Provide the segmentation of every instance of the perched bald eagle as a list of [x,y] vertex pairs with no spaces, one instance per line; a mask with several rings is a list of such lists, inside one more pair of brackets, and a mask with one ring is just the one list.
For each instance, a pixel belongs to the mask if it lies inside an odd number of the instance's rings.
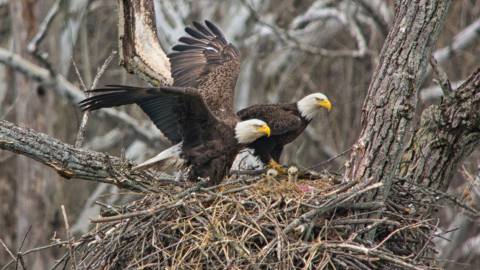
[[175,145],[165,150],[156,156],[135,167],[134,169],[143,169],[154,166],[162,170],[173,167],[178,168],[189,168],[189,179],[208,178],[210,184],[216,184],[222,181],[232,164],[239,150],[262,136],[270,136],[270,129],[264,121],[256,119],[240,121],[233,108],[234,89],[239,71],[240,62],[238,50],[226,40],[222,33],[213,23],[206,21],[205,26],[194,22],[194,28],[187,27],[185,31],[193,37],[181,38],[186,45],[178,45],[173,48],[177,52],[170,54],[172,73],[174,80],[173,86],[157,88],[142,88],[127,86],[114,86],[90,91],[98,94],[83,100],[80,104],[83,110],[92,110],[135,103],[139,105],[166,137]]
[[271,129],[271,136],[267,138],[260,138],[247,146],[254,149],[254,154],[260,158],[260,160],[271,167],[276,169],[283,173],[287,172],[278,164],[284,146],[297,138],[305,129],[321,108],[325,108],[330,112],[332,105],[328,98],[323,93],[314,93],[306,96],[297,102],[293,103],[279,104],[266,104],[254,105],[241,110],[237,114],[242,120],[255,119],[259,119],[265,121]]
[[[331,109],[332,105],[327,97],[319,92],[307,96],[295,103],[283,104],[264,104],[251,106],[238,112],[238,116],[243,120],[258,118],[266,122],[272,130],[272,136],[268,138],[262,137],[248,146],[254,149],[256,155],[266,164],[284,173],[286,172],[278,162],[284,146],[298,137],[321,108]],[[187,87],[196,87],[203,82],[205,72],[211,64],[218,60],[214,56],[216,51],[223,51],[224,58],[238,59],[238,50],[224,39],[219,29],[206,20],[206,25],[216,34],[214,39],[207,28],[198,23],[193,23],[195,29],[188,27],[184,30],[191,36],[184,36],[179,39],[180,44],[173,47],[174,53],[169,54],[175,84]],[[215,93],[223,101],[212,105],[222,109],[228,103],[228,110],[233,108],[233,85],[232,92]],[[214,96],[209,92],[204,92],[209,88],[199,87],[202,95],[208,100],[208,96]],[[230,71],[237,76],[239,71],[238,66],[231,65]],[[203,50],[207,44],[213,44],[216,50]]]

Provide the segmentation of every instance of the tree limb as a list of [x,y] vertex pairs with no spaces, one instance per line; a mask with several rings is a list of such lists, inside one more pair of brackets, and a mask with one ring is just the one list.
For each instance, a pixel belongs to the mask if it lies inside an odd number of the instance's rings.
[[[0,47],[0,62],[11,67],[36,81],[54,88],[59,94],[68,98],[72,103],[76,104],[85,98],[85,94],[83,92],[61,75],[51,76],[50,72],[46,69],[38,66],[16,54]],[[98,114],[98,115],[107,117],[116,121],[123,123],[133,130],[138,135],[143,139],[150,142],[160,141],[168,145],[169,141],[154,128],[145,128],[135,119],[123,112],[113,109],[107,108],[109,109],[102,109]]]
[[34,130],[17,126],[7,121],[0,120],[0,149],[9,151],[29,157],[39,162],[52,168],[62,177],[68,179],[74,178],[79,179],[97,182],[101,182],[115,185],[119,187],[134,191],[149,192],[156,192],[156,190],[152,185],[154,182],[153,175],[146,173],[134,173],[130,170],[132,163],[122,159],[102,153],[74,148],[73,146],[62,142],[45,134],[35,132]]
[[402,176],[417,183],[445,192],[450,184],[452,177],[461,161],[472,152],[474,148],[480,145],[480,94],[480,67],[457,89],[446,95],[440,105],[432,105],[422,113],[420,127],[414,134],[411,140],[403,158]]

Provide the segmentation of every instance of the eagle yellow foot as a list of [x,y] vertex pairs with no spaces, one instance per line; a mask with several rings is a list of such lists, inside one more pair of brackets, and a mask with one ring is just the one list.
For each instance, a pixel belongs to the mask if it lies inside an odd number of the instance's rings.
[[280,174],[286,175],[287,173],[287,169],[280,164],[275,161],[276,160],[271,159],[268,164],[267,167],[273,169],[274,169]]

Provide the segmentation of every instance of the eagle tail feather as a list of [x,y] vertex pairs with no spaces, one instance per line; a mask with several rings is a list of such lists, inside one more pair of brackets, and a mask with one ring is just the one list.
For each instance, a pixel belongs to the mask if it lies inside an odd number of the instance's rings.
[[157,155],[132,168],[133,171],[140,170],[144,170],[155,166],[158,170],[163,171],[178,170],[182,168],[186,163],[184,159],[180,156],[182,152],[182,148],[183,142],[177,144],[166,149]]

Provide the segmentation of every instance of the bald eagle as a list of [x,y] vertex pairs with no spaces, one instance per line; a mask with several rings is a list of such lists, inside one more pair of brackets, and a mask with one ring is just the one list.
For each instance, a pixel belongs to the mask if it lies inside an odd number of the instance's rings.
[[[258,118],[266,122],[272,130],[272,136],[268,138],[263,137],[250,144],[248,148],[253,148],[256,156],[264,163],[283,173],[287,173],[278,162],[284,146],[298,137],[303,131],[321,108],[331,109],[332,105],[328,98],[322,93],[314,93],[307,96],[295,103],[283,104],[263,104],[251,106],[238,112],[237,115],[243,120]],[[205,44],[215,44],[216,49],[221,47],[225,58],[238,59],[238,50],[232,45],[227,43],[224,38],[212,38],[209,30],[199,23],[193,22],[194,28],[186,27],[186,32],[190,35],[179,38],[180,44],[173,47],[174,52],[169,55],[172,66],[172,72],[176,85],[187,87],[196,87],[204,81],[205,71],[217,59],[209,55],[220,49],[201,51]],[[233,109],[233,85],[232,92],[214,92],[216,96],[220,97],[221,102],[211,105],[222,109],[225,104],[229,104],[228,109]],[[215,29],[216,37],[223,37],[222,32],[207,20],[206,24],[211,30]],[[209,92],[204,92],[209,88],[200,87],[201,94],[205,97],[214,95]],[[238,66],[232,66],[231,70],[236,70],[230,74],[238,75]]]
[[279,163],[279,160],[284,146],[297,138],[305,129],[321,108],[325,108],[330,112],[332,105],[328,98],[322,93],[314,93],[304,97],[297,102],[293,103],[279,104],[266,104],[254,105],[241,110],[237,114],[242,120],[255,119],[260,119],[266,122],[271,127],[271,136],[268,138],[260,138],[247,146],[254,149],[254,155],[258,156],[262,162],[273,168],[283,173],[286,172]]
[[251,119],[240,121],[233,108],[234,89],[239,72],[240,60],[238,50],[226,40],[222,33],[213,23],[206,21],[204,25],[194,22],[194,28],[187,27],[185,31],[193,37],[182,39],[185,44],[173,47],[176,52],[169,55],[174,81],[174,85],[157,88],[145,88],[116,85],[90,91],[97,94],[82,101],[80,105],[83,110],[92,110],[135,103],[140,106],[153,122],[174,145],[151,159],[133,168],[144,169],[154,166],[161,170],[169,168],[189,168],[189,179],[208,178],[210,184],[216,184],[223,180],[239,150],[261,137],[270,135],[270,128],[263,120]]

